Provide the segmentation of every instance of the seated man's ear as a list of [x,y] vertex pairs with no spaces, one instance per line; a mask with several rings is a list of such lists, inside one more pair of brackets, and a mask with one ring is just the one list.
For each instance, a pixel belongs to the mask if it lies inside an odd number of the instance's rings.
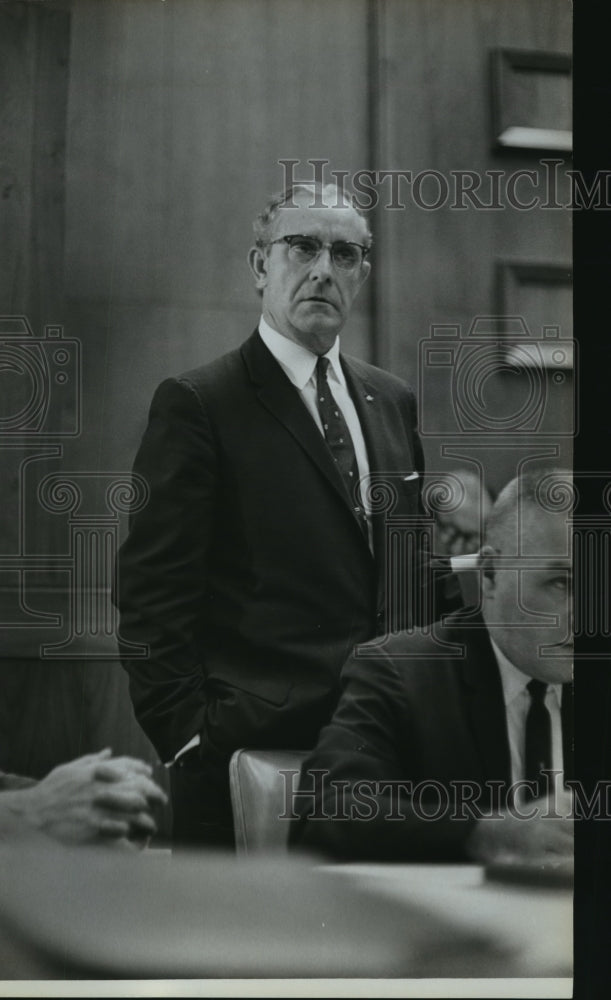
[[478,567],[480,571],[482,595],[489,596],[493,593],[495,586],[495,559],[497,554],[493,547],[489,545],[483,545],[480,550],[478,560]]
[[267,285],[267,256],[263,247],[253,246],[248,253],[248,263],[255,280],[256,287],[260,292]]

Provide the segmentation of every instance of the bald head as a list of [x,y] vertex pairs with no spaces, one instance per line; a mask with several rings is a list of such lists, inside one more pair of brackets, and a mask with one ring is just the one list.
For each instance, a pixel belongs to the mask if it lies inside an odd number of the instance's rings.
[[498,554],[507,556],[530,555],[554,555],[545,551],[548,544],[544,527],[550,519],[558,519],[566,528],[567,543],[562,546],[562,553],[555,553],[563,556],[567,554],[569,515],[572,493],[572,473],[567,469],[532,470],[510,481],[499,494],[487,517],[484,541],[484,546]]
[[572,577],[570,523],[571,475],[565,470],[531,472],[509,483],[497,498],[487,523],[485,542],[480,552],[480,563],[482,570],[482,613],[491,637],[513,665],[527,675],[548,683],[562,683],[571,679],[573,650],[572,619]]

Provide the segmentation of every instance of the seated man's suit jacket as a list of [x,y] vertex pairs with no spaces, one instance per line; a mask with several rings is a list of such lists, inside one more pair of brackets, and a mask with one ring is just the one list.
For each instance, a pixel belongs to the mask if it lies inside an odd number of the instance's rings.
[[[317,746],[302,766],[301,791],[317,788],[315,794],[295,797],[294,811],[301,817],[291,827],[292,844],[350,860],[466,860],[466,843],[479,813],[504,807],[511,769],[504,697],[499,671],[484,622],[472,609],[464,609],[430,631],[388,637],[363,647],[347,663],[342,673],[343,692],[331,722],[322,729]],[[325,777],[313,785],[312,769],[323,769]],[[338,794],[332,781],[344,782],[345,789],[338,803]],[[409,783],[403,792],[397,784],[384,787],[384,782]]]
[[[129,535],[119,554],[116,601],[121,611],[122,656],[137,717],[164,761],[170,759],[198,732],[204,753],[227,755],[239,747],[311,747],[337,701],[339,671],[355,644],[386,630],[383,514],[374,516],[374,559],[327,446],[297,391],[256,332],[242,347],[208,365],[164,382],[156,391],[134,471],[145,480],[151,493],[147,505],[131,517]],[[392,480],[392,516],[420,518],[423,457],[417,433],[414,396],[404,382],[363,362],[342,357],[346,379],[362,425],[371,471]],[[149,655],[137,657],[129,643],[146,644]]]

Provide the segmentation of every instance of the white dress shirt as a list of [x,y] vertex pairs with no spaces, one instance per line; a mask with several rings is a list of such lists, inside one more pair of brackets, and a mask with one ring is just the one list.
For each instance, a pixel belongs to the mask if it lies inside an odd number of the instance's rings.
[[[525,779],[525,740],[526,718],[531,702],[531,697],[527,687],[532,678],[515,667],[507,658],[491,637],[491,643],[498,663],[502,684],[506,713],[511,765],[512,783]],[[563,754],[561,714],[562,684],[548,684],[544,700],[551,719],[551,762],[552,770],[563,773]]]
[[[289,379],[298,390],[303,401],[323,437],[324,432],[316,401],[316,367],[318,356],[276,331],[261,317],[259,331],[261,338]],[[329,351],[324,355],[330,362],[327,373],[327,380],[334,399],[344,418],[352,438],[360,482],[369,475],[369,464],[364,437],[356,409],[350,396],[339,358],[340,345],[338,336]],[[370,548],[373,552],[371,518],[371,513],[366,496],[362,496],[363,508],[367,517],[368,532]]]

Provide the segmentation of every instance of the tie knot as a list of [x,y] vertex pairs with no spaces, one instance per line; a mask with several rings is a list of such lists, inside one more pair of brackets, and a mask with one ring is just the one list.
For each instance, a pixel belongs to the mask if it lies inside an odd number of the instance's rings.
[[317,360],[316,369],[317,375],[325,379],[327,378],[327,372],[330,364],[330,360],[326,357],[320,355]]
[[548,685],[540,680],[533,679],[526,685],[533,702],[538,703],[542,703],[544,700]]

